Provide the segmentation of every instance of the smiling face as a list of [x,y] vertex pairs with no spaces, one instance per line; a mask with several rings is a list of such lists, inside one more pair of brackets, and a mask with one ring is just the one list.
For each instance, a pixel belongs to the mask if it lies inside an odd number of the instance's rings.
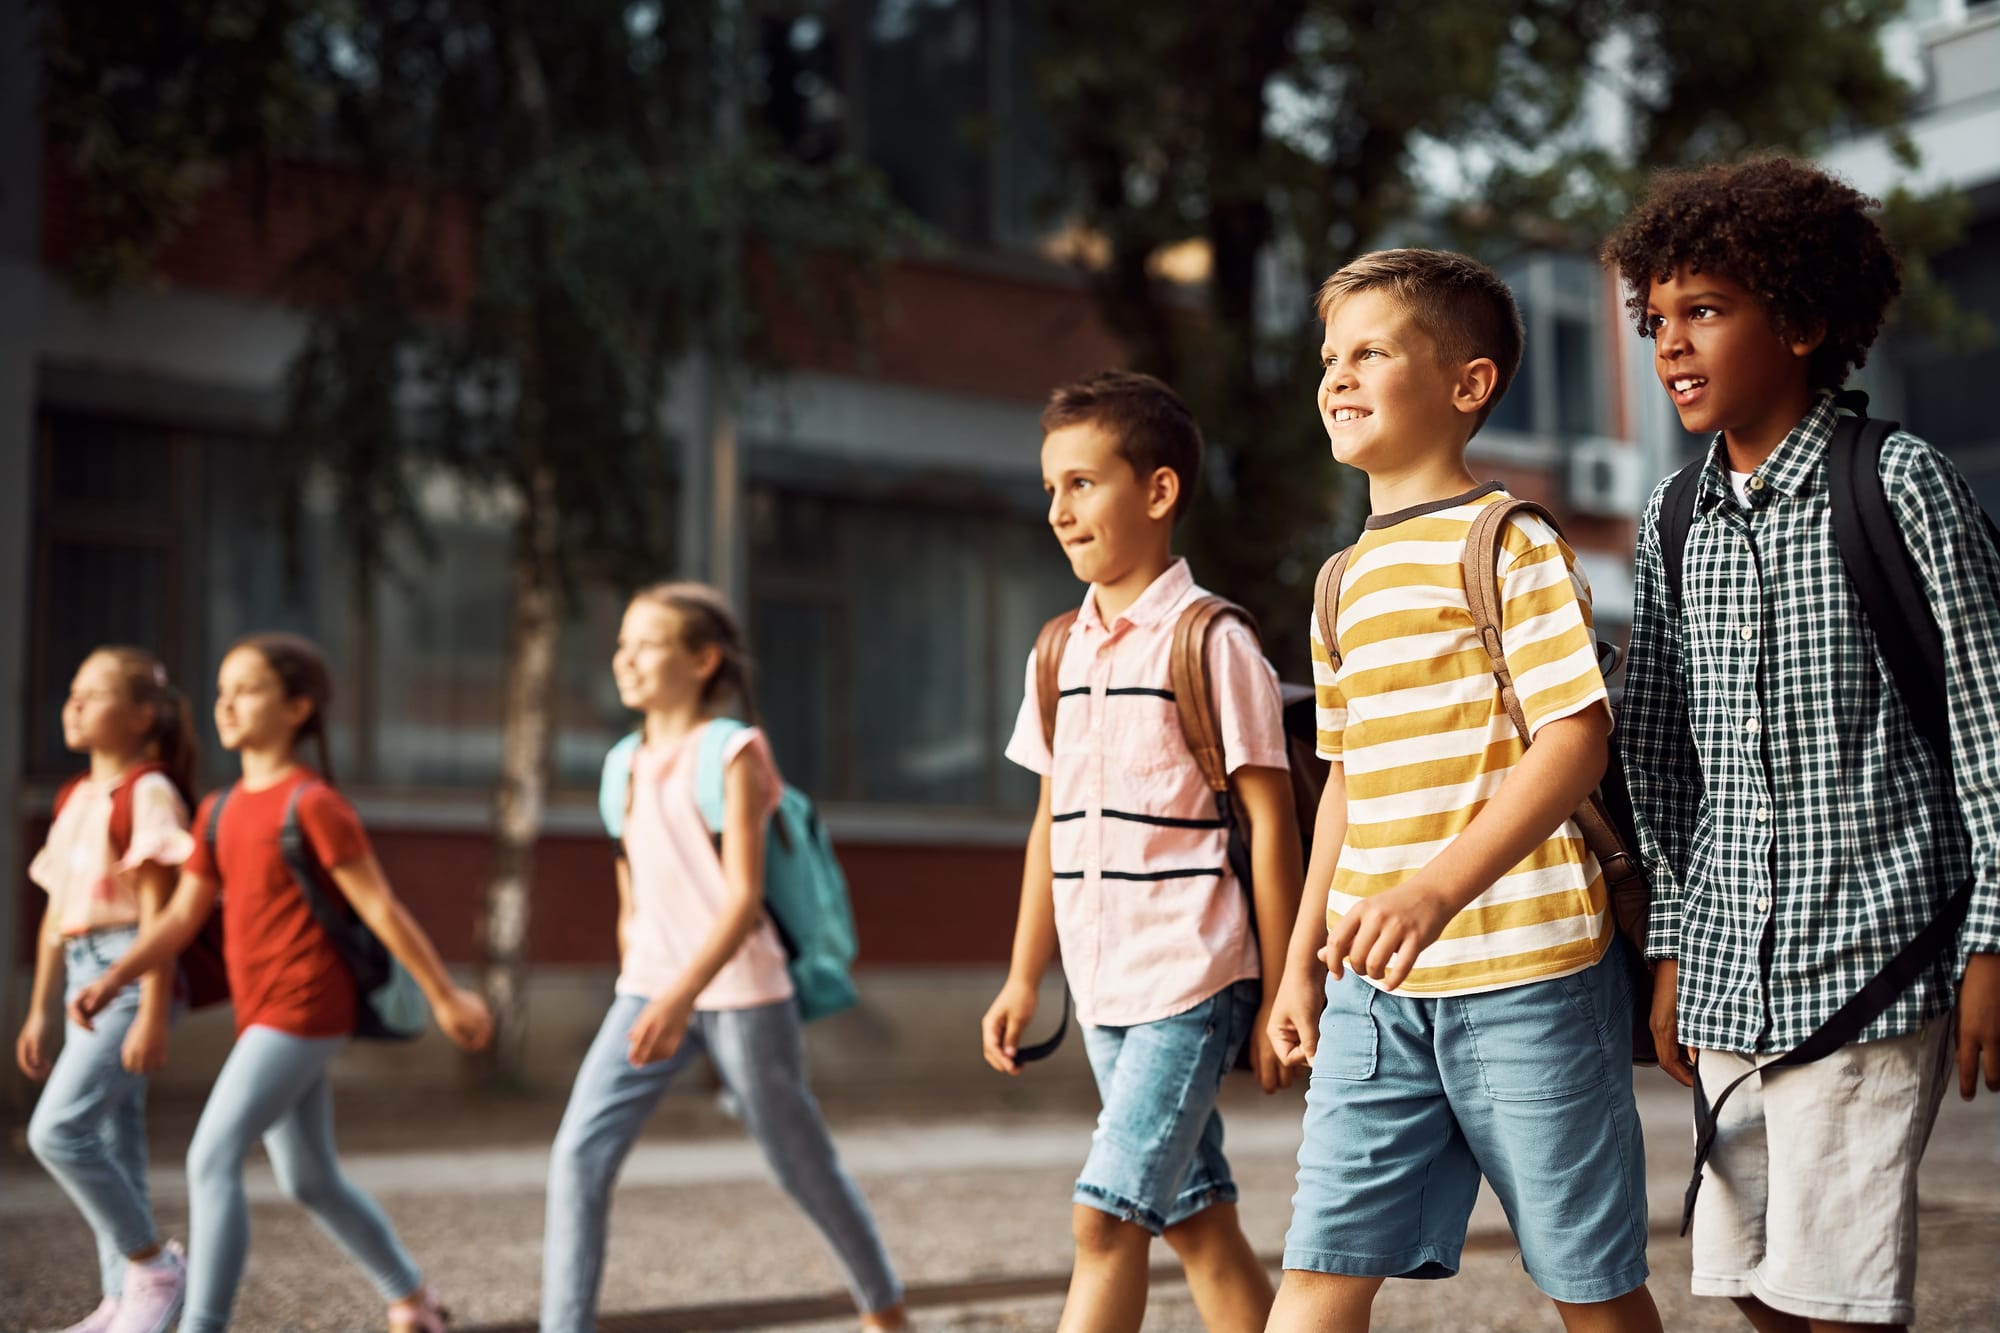
[[267,751],[288,748],[312,712],[314,705],[307,696],[286,697],[283,682],[260,650],[246,646],[233,649],[224,659],[218,671],[218,693],[213,713],[222,748],[232,751]]
[[1494,384],[1493,362],[1483,358],[1460,367],[1441,364],[1435,345],[1388,288],[1370,288],[1342,298],[1328,313],[1321,355],[1323,369],[1317,404],[1335,458],[1373,475],[1421,465],[1442,449],[1461,451]]
[[76,673],[61,716],[65,747],[76,752],[98,751],[120,756],[135,754],[142,748],[153,717],[151,708],[134,705],[128,685],[115,659],[99,653],[85,660]]
[[1170,468],[1161,468],[1142,478],[1123,454],[1114,435],[1091,421],[1052,430],[1045,438],[1041,453],[1044,487],[1049,500],[1048,520],[1078,578],[1087,583],[1111,586],[1169,546],[1173,514],[1179,491],[1178,475]]
[[637,712],[663,711],[692,705],[700,700],[706,682],[720,665],[719,649],[713,644],[691,649],[680,612],[650,597],[639,597],[628,606],[622,620],[612,666],[621,704]]
[[1695,433],[1725,432],[1733,443],[1768,449],[1779,443],[1812,404],[1808,361],[1819,340],[1787,340],[1774,328],[1764,304],[1738,282],[1718,273],[1691,272],[1684,265],[1666,280],[1651,283],[1646,324],[1655,344],[1655,370],[1674,404],[1684,428]]

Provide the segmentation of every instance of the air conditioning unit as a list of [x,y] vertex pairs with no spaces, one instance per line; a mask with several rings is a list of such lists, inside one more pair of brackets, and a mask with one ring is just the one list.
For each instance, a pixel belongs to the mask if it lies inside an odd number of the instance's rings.
[[1568,501],[1577,512],[1595,515],[1637,517],[1645,501],[1640,485],[1640,461],[1637,446],[1625,441],[1601,437],[1586,437],[1573,441],[1568,452]]

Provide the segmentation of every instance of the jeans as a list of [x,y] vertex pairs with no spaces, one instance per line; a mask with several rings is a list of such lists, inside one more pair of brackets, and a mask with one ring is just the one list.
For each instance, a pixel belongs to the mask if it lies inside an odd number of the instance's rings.
[[[130,1253],[158,1242],[148,1193],[145,1118],[146,1077],[124,1069],[121,1049],[139,1011],[140,987],[134,984],[119,992],[94,1021],[93,1031],[67,1023],[63,1047],[31,1118],[28,1133],[29,1148],[75,1203],[94,1233],[104,1296],[119,1297]],[[137,939],[136,926],[100,929],[65,941],[66,989],[68,997],[107,972]]]
[[587,1333],[595,1327],[611,1192],[616,1175],[644,1123],[675,1076],[706,1049],[742,1109],[744,1120],[781,1186],[816,1225],[846,1270],[854,1300],[865,1313],[885,1309],[902,1300],[902,1290],[866,1204],[844,1168],[806,1081],[800,1020],[793,1000],[740,1010],[696,1011],[684,1040],[670,1058],[635,1069],[627,1060],[628,1033],[647,1002],[643,997],[616,996],[577,1074],[551,1154],[544,1245],[541,1333]]
[[188,1290],[180,1333],[213,1333],[226,1328],[247,1255],[250,1219],[243,1184],[243,1165],[251,1146],[260,1136],[282,1191],[309,1211],[319,1225],[361,1266],[386,1302],[407,1296],[421,1287],[421,1276],[377,1204],[342,1176],[333,1144],[331,1096],[325,1069],[348,1038],[300,1038],[255,1025],[241,1034],[218,1076],[190,1144],[187,1161],[190,1213]]

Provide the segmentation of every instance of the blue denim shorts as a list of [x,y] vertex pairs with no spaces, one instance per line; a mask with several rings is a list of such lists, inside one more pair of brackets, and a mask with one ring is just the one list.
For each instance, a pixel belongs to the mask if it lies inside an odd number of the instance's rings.
[[1122,1027],[1082,1026],[1086,1048],[1103,1104],[1086,1161],[1076,1185],[1072,1201],[1136,1224],[1156,1236],[1218,1202],[1235,1202],[1238,1193],[1222,1150],[1223,1125],[1215,1104],[1223,1079],[1249,1035],[1263,993],[1258,980],[1238,981],[1184,1012],[1156,1021]]
[[1630,1020],[1632,977],[1623,949],[1614,945],[1600,962],[1580,973],[1476,995],[1425,999],[1384,993],[1351,972],[1330,984],[1307,1101],[1296,1194],[1283,1260],[1284,1268],[1355,1276],[1447,1277],[1456,1273],[1481,1175],[1490,1182],[1513,1227],[1526,1271],[1542,1292],[1559,1302],[1587,1303],[1615,1298],[1646,1279],[1647,1212],[1642,1140],[1632,1087]]

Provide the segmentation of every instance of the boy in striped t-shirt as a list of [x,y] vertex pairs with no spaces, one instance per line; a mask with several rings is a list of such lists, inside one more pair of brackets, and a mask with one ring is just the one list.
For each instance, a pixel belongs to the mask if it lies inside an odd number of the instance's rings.
[[1477,486],[1465,463],[1465,447],[1506,389],[1521,360],[1522,326],[1509,291],[1492,271],[1458,254],[1399,249],[1364,256],[1331,277],[1318,297],[1326,327],[1318,405],[1336,457],[1368,474],[1372,514],[1337,591],[1334,651],[1311,630],[1321,753],[1332,761],[1299,915],[1269,1027],[1286,1061],[1313,1065],[1284,1277],[1270,1329],[1363,1329],[1382,1279],[1455,1274],[1480,1177],[1490,1182],[1513,1224],[1527,1271],[1572,1329],[1659,1329],[1646,1285],[1644,1159],[1630,1076],[1632,979],[1614,940],[1603,875],[1570,816],[1605,773],[1610,716],[1592,639],[1588,588],[1560,536],[1536,518],[1508,519],[1497,570],[1502,640],[1534,745],[1525,746],[1509,716],[1470,611],[1461,560],[1472,519],[1503,496],[1498,485]]

